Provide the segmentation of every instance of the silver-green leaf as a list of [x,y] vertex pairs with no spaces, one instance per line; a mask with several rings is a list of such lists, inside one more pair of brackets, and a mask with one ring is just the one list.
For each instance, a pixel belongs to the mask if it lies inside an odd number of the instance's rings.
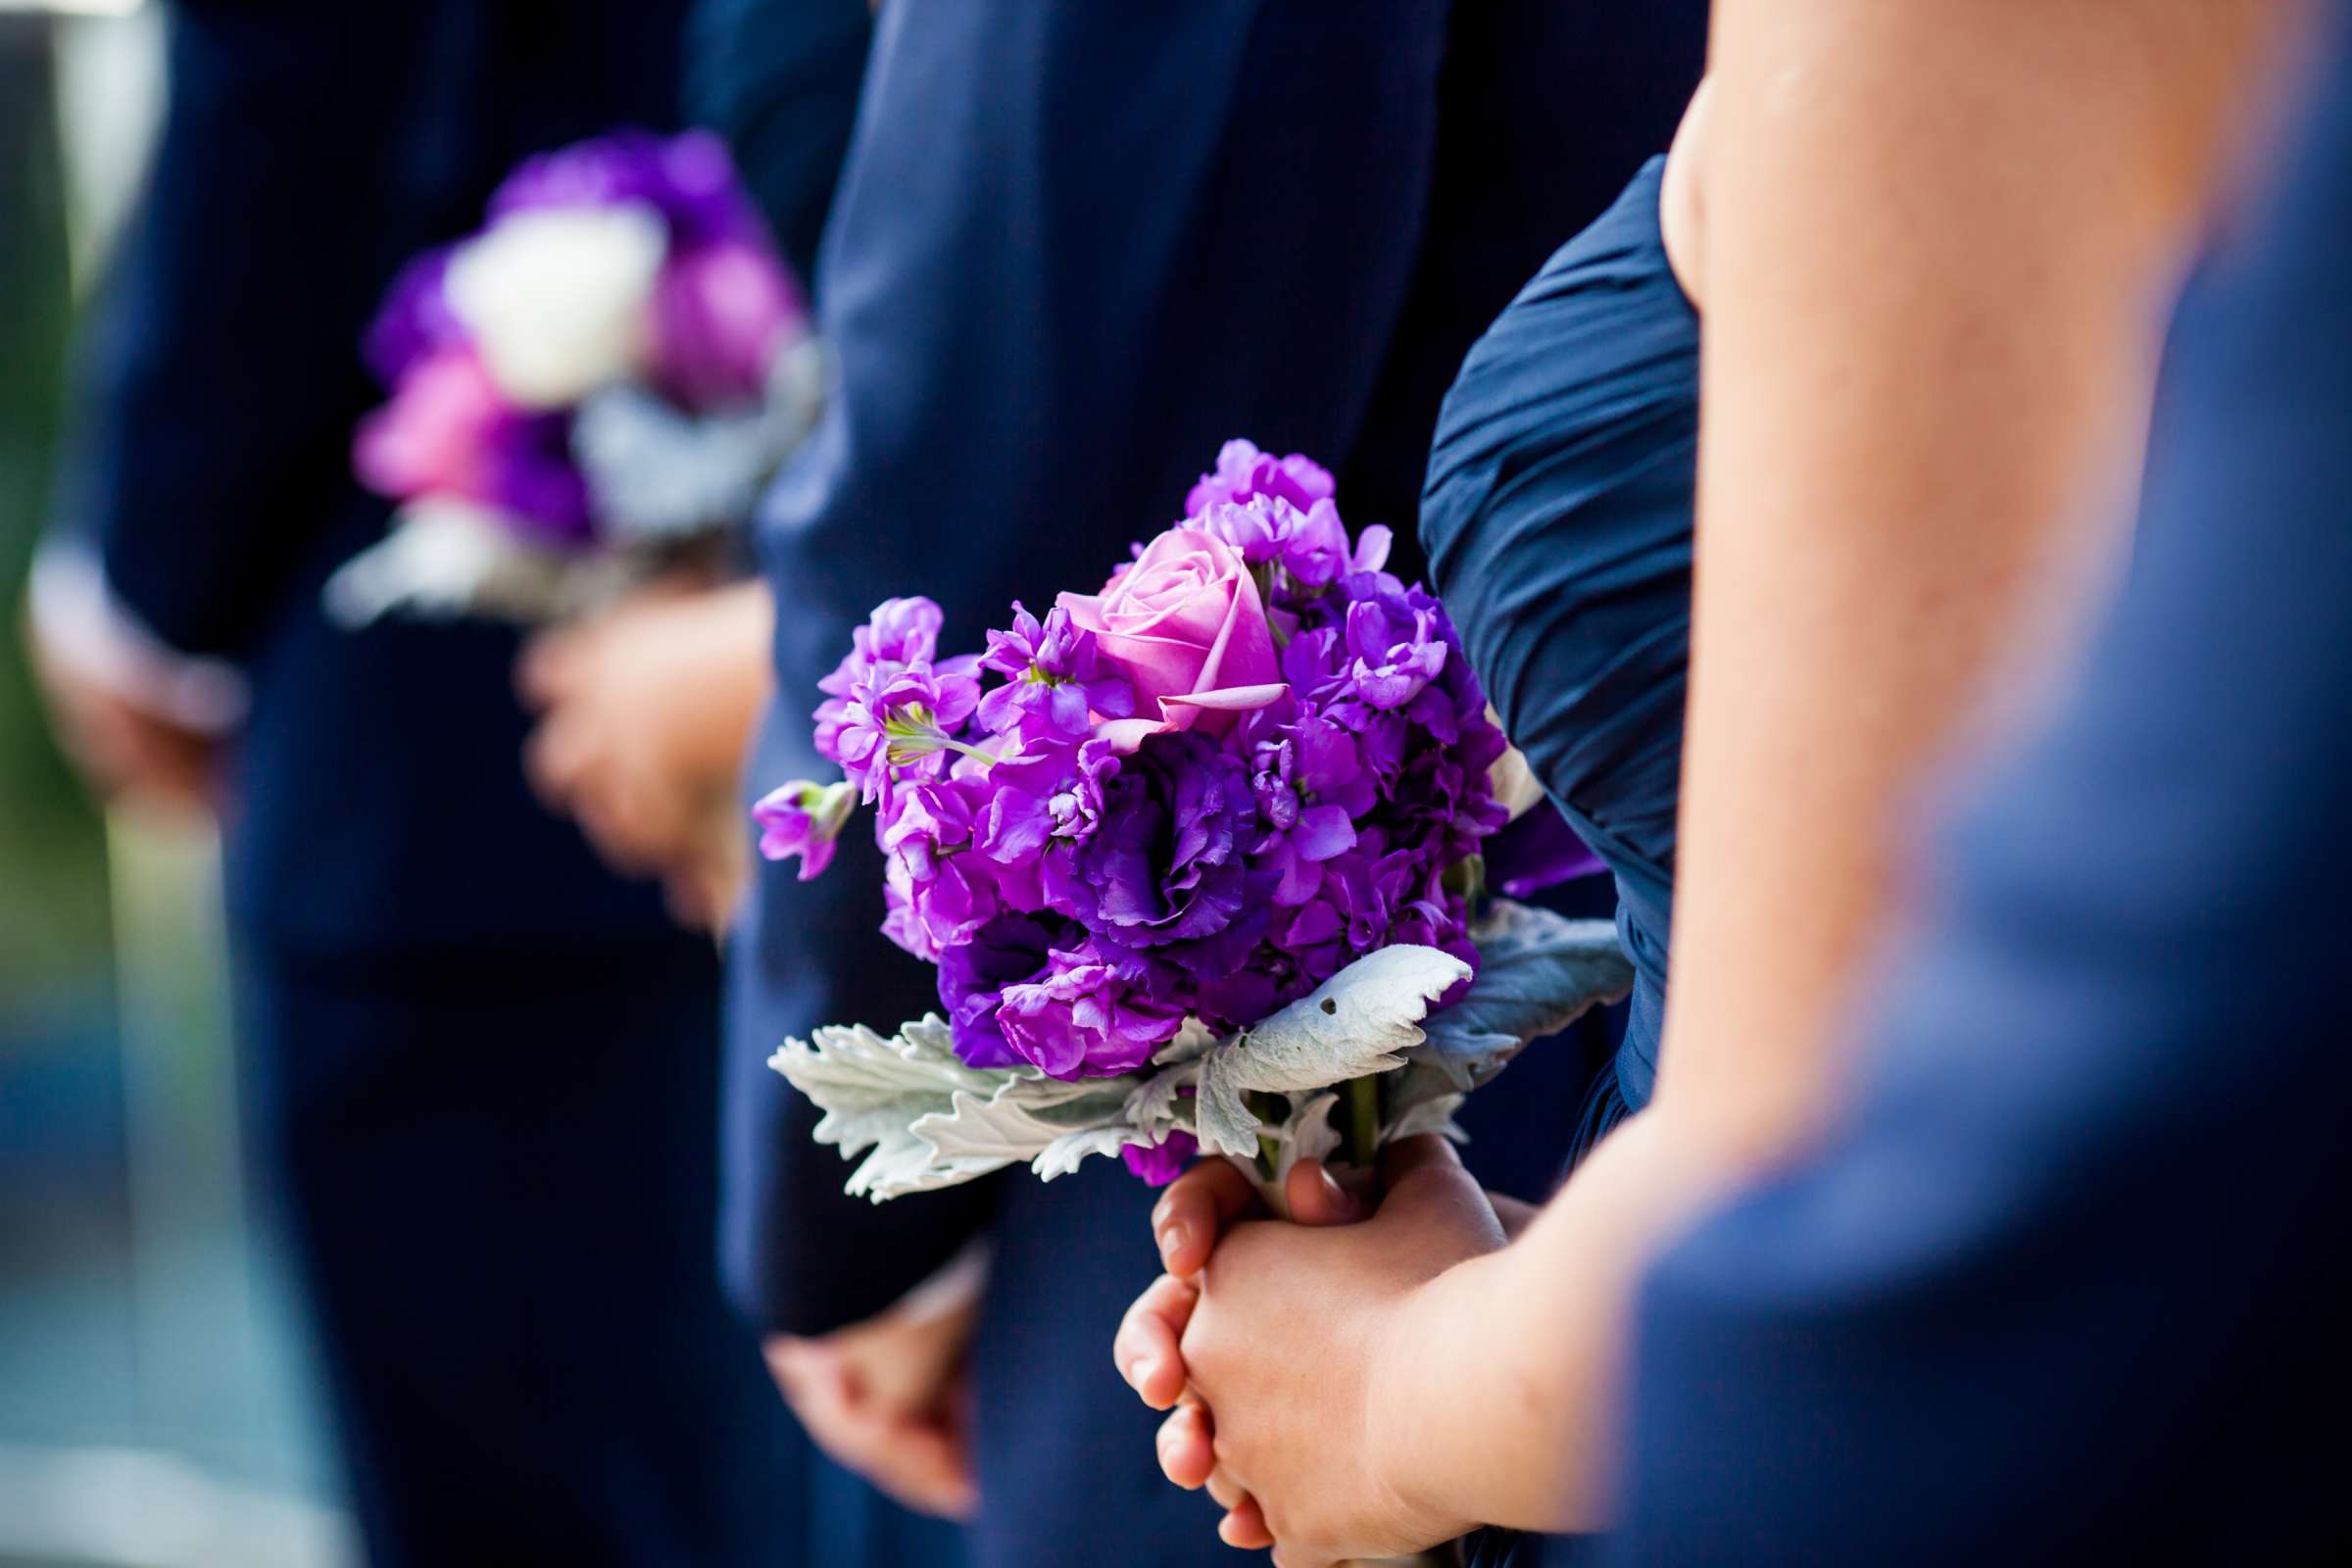
[[1406,944],[1379,950],[1351,963],[1305,998],[1285,1007],[1200,1057],[1197,1113],[1201,1144],[1211,1152],[1236,1156],[1254,1155],[1260,1123],[1241,1098],[1249,1091],[1299,1095],[1403,1065],[1405,1052],[1423,1043],[1422,1024],[1433,1002],[1470,975],[1467,963],[1435,948]]

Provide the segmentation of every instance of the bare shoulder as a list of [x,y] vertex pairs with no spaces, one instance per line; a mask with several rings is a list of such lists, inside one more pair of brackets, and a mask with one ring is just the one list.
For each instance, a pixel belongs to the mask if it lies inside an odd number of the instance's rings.
[[1701,305],[1700,280],[1703,276],[1704,219],[1704,146],[1712,78],[1702,81],[1687,110],[1669,153],[1660,195],[1660,223],[1666,255],[1680,285],[1695,307]]

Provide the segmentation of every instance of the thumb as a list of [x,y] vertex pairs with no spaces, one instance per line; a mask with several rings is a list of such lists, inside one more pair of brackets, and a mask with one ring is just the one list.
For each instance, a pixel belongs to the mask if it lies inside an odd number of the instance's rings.
[[1381,1168],[1383,1187],[1380,1214],[1384,1221],[1433,1225],[1450,1231],[1469,1224],[1500,1233],[1500,1226],[1482,1188],[1465,1168],[1452,1145],[1437,1135],[1422,1135],[1397,1142],[1384,1152]]
[[1304,1226],[1326,1226],[1351,1224],[1368,1217],[1369,1205],[1340,1183],[1320,1160],[1306,1159],[1295,1164],[1286,1178],[1284,1194],[1292,1222]]

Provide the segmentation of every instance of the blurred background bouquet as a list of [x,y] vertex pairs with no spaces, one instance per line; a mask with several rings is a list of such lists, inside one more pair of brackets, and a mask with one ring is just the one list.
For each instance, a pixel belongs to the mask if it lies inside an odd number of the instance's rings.
[[767,478],[814,425],[827,376],[806,303],[716,136],[698,131],[667,137],[623,130],[525,162],[496,190],[479,232],[418,258],[402,272],[365,341],[366,359],[392,394],[357,430],[353,463],[365,484],[400,504],[389,536],[340,568],[324,589],[329,613],[354,626],[389,612],[494,615],[539,623],[598,607],[660,573],[721,554]]

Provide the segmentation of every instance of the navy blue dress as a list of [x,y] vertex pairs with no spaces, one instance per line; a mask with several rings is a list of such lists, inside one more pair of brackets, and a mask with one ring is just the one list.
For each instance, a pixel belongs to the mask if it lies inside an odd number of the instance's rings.
[[[1664,993],[1688,652],[1695,486],[1699,320],[1668,266],[1659,217],[1664,159],[1652,159],[1605,215],[1554,255],[1472,349],[1441,413],[1422,502],[1421,532],[1432,573],[1498,713],[1555,805],[1615,877],[1619,933],[1638,969],[1621,1042],[1594,1083],[1573,1148],[1577,1154],[1648,1101],[1654,1083]],[[1472,1568],[1567,1563],[1589,1548],[1590,1542],[1487,1531],[1464,1545]]]
[[1699,320],[1669,267],[1658,220],[1664,159],[1652,160],[1605,216],[1556,253],[1472,350],[1442,411],[1422,501],[1421,532],[1433,576],[1503,723],[1558,808],[1616,877],[1621,937],[1639,971],[1623,1044],[1593,1104],[1591,1134],[1647,1103],[1654,1083],[1664,993],[1689,639],[1697,427]]

